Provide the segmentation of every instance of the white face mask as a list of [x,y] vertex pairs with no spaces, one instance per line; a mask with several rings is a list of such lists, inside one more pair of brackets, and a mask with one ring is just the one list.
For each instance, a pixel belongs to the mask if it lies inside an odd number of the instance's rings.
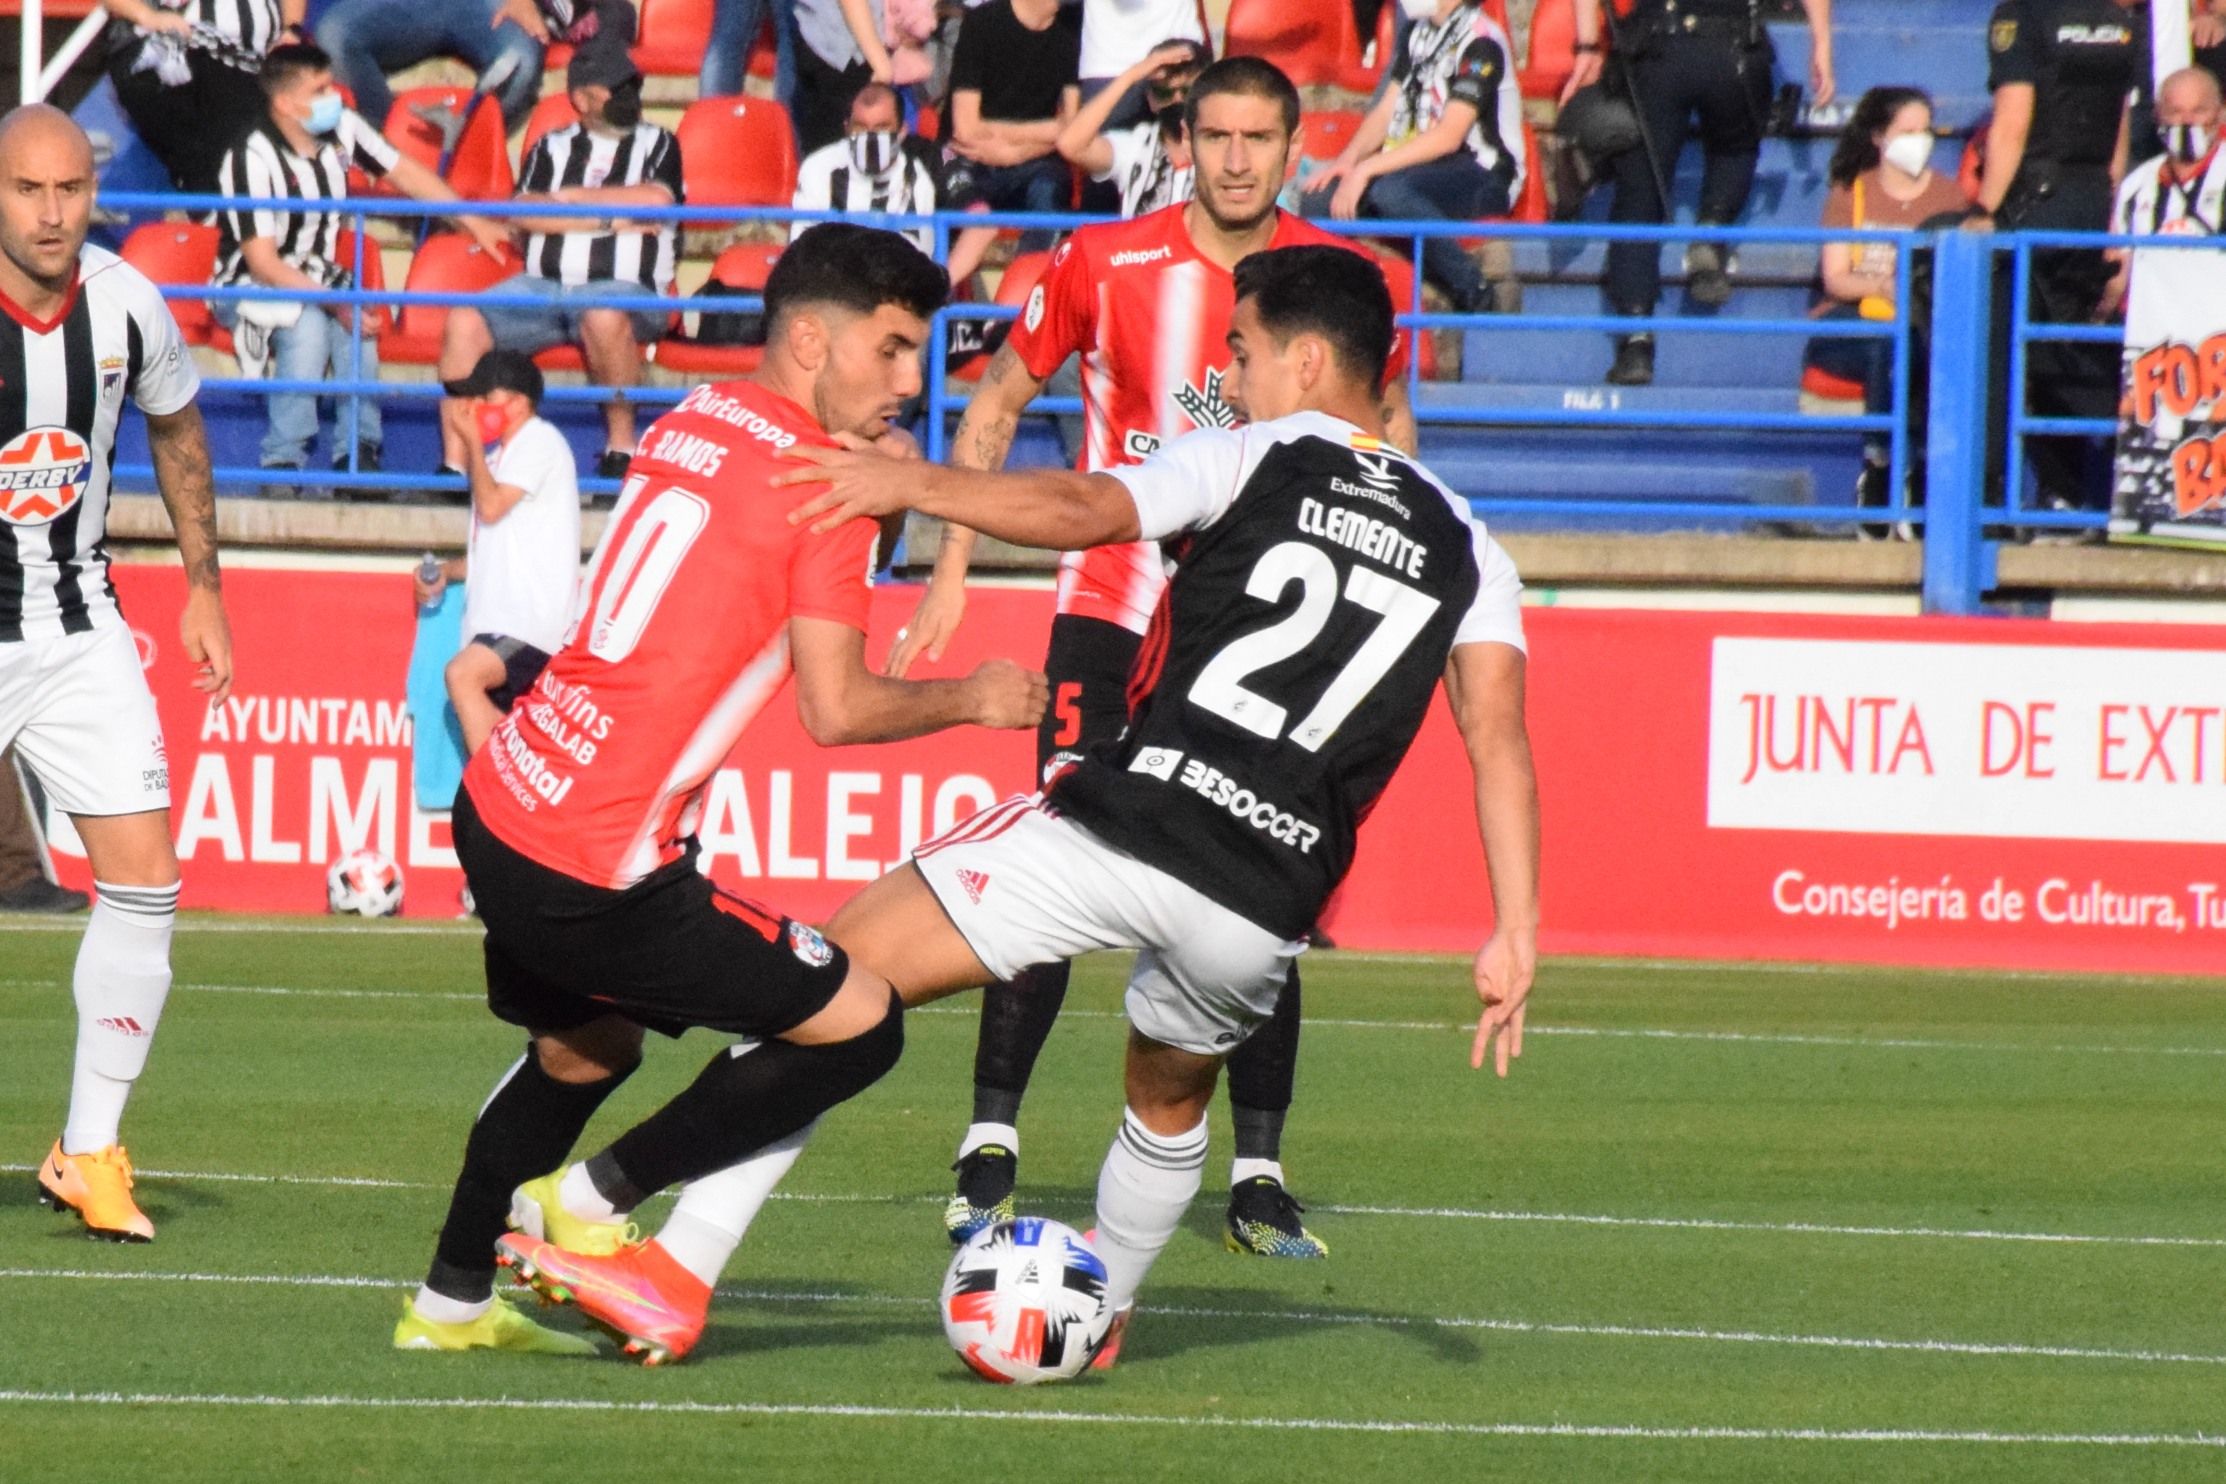
[[1929,133],[1903,133],[1889,138],[1880,150],[1884,161],[1906,175],[1913,177],[1922,175],[1929,167],[1935,141]]
[[2216,138],[2216,130],[2211,126],[2192,124],[2167,126],[2163,131],[2168,150],[2177,161],[2184,164],[2196,163],[2209,153]]
[[1429,21],[1434,17],[1438,8],[1438,0],[1400,0],[1401,9],[1406,19],[1417,23]]

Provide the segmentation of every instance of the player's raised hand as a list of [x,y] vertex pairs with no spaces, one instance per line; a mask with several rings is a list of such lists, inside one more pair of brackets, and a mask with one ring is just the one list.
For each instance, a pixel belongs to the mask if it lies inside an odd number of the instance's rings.
[[792,510],[787,517],[791,525],[808,523],[815,534],[827,532],[860,515],[876,519],[904,508],[919,478],[918,471],[905,469],[903,460],[893,459],[879,452],[801,445],[785,450],[780,457],[800,463],[800,467],[771,481],[777,487],[824,484],[825,490]]
[[185,655],[194,669],[193,686],[214,701],[222,701],[229,695],[233,676],[232,644],[227,618],[220,598],[214,590],[190,588],[180,622],[181,641]]
[[1484,1007],[1472,1047],[1471,1068],[1482,1069],[1488,1050],[1493,1052],[1497,1076],[1507,1077],[1511,1060],[1520,1057],[1527,997],[1535,974],[1535,946],[1525,938],[1497,931],[1477,954],[1472,970],[1476,991]]
[[1046,676],[1005,659],[993,659],[983,662],[969,675],[967,683],[974,691],[974,721],[980,726],[1009,729],[1035,728],[1048,706],[1049,688]]

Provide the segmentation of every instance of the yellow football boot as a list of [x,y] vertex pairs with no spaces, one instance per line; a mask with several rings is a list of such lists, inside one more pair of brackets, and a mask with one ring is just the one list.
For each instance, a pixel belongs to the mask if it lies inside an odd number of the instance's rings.
[[514,1191],[508,1225],[512,1229],[549,1242],[572,1253],[589,1256],[611,1256],[640,1240],[638,1228],[627,1222],[600,1223],[572,1215],[564,1207],[558,1191],[564,1170],[560,1170],[523,1184]]
[[477,1349],[576,1357],[594,1356],[600,1352],[597,1343],[589,1337],[564,1333],[541,1325],[499,1295],[488,1309],[476,1318],[465,1323],[440,1323],[420,1317],[411,1298],[406,1298],[402,1317],[394,1330],[394,1348],[401,1350],[460,1352]]

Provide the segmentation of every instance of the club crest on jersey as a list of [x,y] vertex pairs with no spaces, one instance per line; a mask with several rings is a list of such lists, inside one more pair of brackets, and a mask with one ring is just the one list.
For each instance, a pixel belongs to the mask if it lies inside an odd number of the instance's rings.
[[832,949],[820,933],[804,923],[791,921],[788,927],[788,937],[792,951],[801,961],[814,968],[826,967],[833,959]]
[[77,504],[88,489],[93,466],[90,449],[86,441],[65,427],[43,426],[24,431],[0,446],[0,519],[20,527],[49,524]]
[[1223,398],[1221,391],[1224,374],[1223,370],[1208,368],[1203,375],[1203,388],[1187,382],[1172,393],[1175,403],[1197,428],[1234,428],[1238,421],[1237,411]]
[[122,385],[127,367],[126,359],[119,357],[106,357],[99,362],[101,397],[104,401],[111,397]]

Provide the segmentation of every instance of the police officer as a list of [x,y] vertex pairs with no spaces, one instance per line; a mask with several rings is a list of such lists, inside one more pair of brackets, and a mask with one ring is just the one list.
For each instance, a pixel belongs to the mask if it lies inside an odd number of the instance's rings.
[[[1978,209],[2004,230],[2105,231],[2112,211],[2114,165],[2123,159],[2128,97],[2143,81],[2151,52],[2142,0],[2001,0],[1992,13],[1988,40],[1994,113],[1986,145]],[[2043,416],[2107,417],[2116,405],[2118,353],[2112,346],[2036,342],[2026,358],[2027,408]],[[2100,250],[2051,250],[2031,255],[2030,317],[2034,322],[2083,323],[2095,318],[2112,272]],[[2086,476],[2090,439],[2050,437],[2032,439],[2028,449],[2044,502],[2062,509],[2107,500],[2107,481]],[[2008,260],[2004,254],[1996,306],[1995,407],[2007,406]]]
[[[1641,147],[1624,151],[1612,164],[1615,187],[1610,217],[1616,223],[1661,223],[1669,216],[1665,195],[1695,116],[1706,157],[1697,220],[1704,225],[1730,225],[1745,210],[1772,101],[1773,50],[1761,18],[1761,0],[1641,0],[1613,27],[1620,73],[1642,128]],[[1651,317],[1660,293],[1660,246],[1654,242],[1617,242],[1607,252],[1607,295],[1611,312],[1632,317]],[[1688,295],[1699,305],[1720,306],[1730,295],[1724,246],[1699,242],[1687,250]],[[1834,94],[1829,0],[1802,0],[1812,34],[1810,85],[1814,105],[1827,104]],[[1642,332],[1620,337],[1610,384],[1645,385],[1653,379],[1654,337]],[[1581,44],[1572,90],[1597,78],[1602,63],[1597,44]],[[1599,0],[1577,0],[1578,37],[1598,37]]]

